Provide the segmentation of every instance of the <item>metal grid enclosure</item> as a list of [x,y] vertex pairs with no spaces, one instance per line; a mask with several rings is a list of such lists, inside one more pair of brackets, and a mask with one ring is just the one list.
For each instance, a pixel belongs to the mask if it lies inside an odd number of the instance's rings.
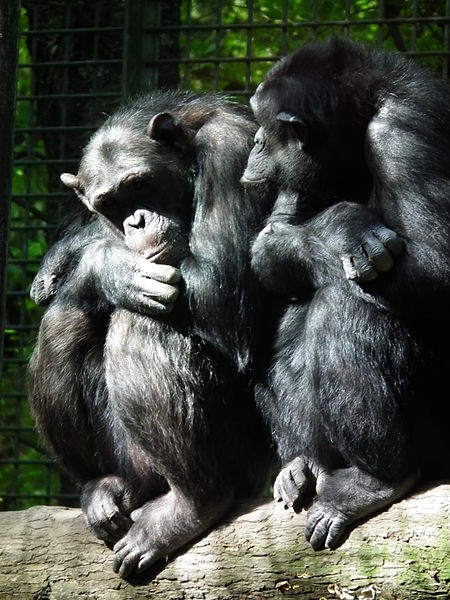
[[274,61],[307,41],[324,39],[333,34],[403,52],[444,77],[448,77],[450,52],[450,0],[364,0],[272,0],[112,0],[64,2],[60,0],[22,0],[14,154],[13,194],[11,203],[7,291],[7,306],[0,408],[0,500],[2,509],[24,508],[37,503],[76,503],[75,489],[46,456],[35,434],[26,399],[26,369],[41,314],[28,295],[33,276],[50,240],[65,217],[70,219],[70,207],[77,201],[61,187],[58,175],[63,171],[76,171],[82,148],[93,129],[130,94],[149,89],[179,87],[202,91],[221,90],[245,102]]

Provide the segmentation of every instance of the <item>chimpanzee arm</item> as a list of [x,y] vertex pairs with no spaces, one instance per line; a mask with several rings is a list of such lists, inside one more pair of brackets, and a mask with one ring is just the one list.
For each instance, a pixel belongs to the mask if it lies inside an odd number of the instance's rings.
[[176,285],[180,277],[178,269],[171,266],[152,263],[129,249],[119,240],[102,240],[91,243],[89,247],[82,255],[78,264],[71,275],[69,285],[70,295],[83,301],[105,303],[113,307],[119,307],[145,314],[159,314],[169,312],[178,296],[178,289]]
[[[404,311],[410,311],[435,317],[448,316],[450,293],[450,156],[448,149],[448,141],[450,137],[450,120],[448,94],[437,88],[431,88],[431,83],[426,98],[418,97],[416,103],[407,103],[393,96],[389,98],[369,125],[367,136],[367,156],[375,181],[372,204],[381,214],[388,227],[392,227],[405,240],[406,250],[396,269],[384,280],[378,282],[375,288],[395,306]],[[442,82],[434,82],[435,87]],[[430,96],[434,102],[429,103]]]
[[158,314],[170,311],[178,295],[176,284],[180,278],[178,270],[168,265],[161,265],[150,262],[127,248],[121,239],[114,235],[96,219],[74,233],[70,233],[55,244],[46,255],[41,267],[32,284],[31,297],[39,304],[46,304],[60,291],[73,302],[87,302],[92,306],[111,307],[120,307],[147,314]]
[[48,304],[54,297],[59,289],[78,263],[82,254],[84,249],[92,242],[101,238],[101,233],[98,221],[95,219],[88,223],[81,229],[77,229],[73,231],[69,231],[58,241],[51,246],[44,257],[30,289],[30,295],[37,305],[44,306]]
[[296,222],[295,214],[298,198],[298,193],[280,192],[267,225],[259,235],[253,246],[252,253],[252,265],[264,286],[274,292],[282,294],[295,294],[308,289],[316,289],[340,279],[347,280],[369,281],[377,278],[378,273],[387,271],[393,267],[393,258],[402,254],[403,243],[396,233],[385,226],[375,212],[364,206],[348,202],[342,202],[331,206],[314,217],[301,223]]

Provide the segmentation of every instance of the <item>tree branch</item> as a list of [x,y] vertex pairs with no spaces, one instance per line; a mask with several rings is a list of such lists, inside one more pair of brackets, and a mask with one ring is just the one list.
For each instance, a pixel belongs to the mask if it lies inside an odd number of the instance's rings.
[[362,523],[352,531],[341,547],[334,551],[315,553],[303,539],[305,513],[296,514],[269,500],[241,503],[226,520],[201,539],[167,563],[130,582],[122,581],[111,569],[112,552],[86,530],[80,510],[55,507],[34,507],[25,511],[0,513],[0,599],[57,599],[90,598],[110,600],[161,598],[167,600],[199,598],[210,600],[240,599],[255,600],[297,596],[303,599],[368,599],[379,600],[448,599],[450,595],[450,484],[440,483],[422,490]]

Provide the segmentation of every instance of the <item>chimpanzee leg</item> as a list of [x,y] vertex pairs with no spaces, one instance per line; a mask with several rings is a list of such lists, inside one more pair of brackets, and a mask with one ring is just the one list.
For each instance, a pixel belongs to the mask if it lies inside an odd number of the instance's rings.
[[[110,434],[107,400],[104,376],[103,346],[106,333],[106,320],[97,315],[94,320],[78,307],[56,301],[46,312],[43,318],[36,347],[30,362],[29,373],[29,400],[37,427],[47,446],[58,462],[75,480],[82,484],[81,503],[87,523],[98,537],[110,542],[116,542],[132,524],[128,514],[150,496],[140,498],[134,482],[126,481],[120,476],[114,441]],[[122,471],[132,473],[132,464]]]
[[211,420],[226,400],[219,395],[217,382],[220,378],[220,367],[210,361],[204,348],[200,348],[192,338],[176,331],[161,320],[154,320],[124,311],[116,311],[111,322],[106,348],[106,376],[111,395],[112,420],[125,428],[130,438],[155,471],[168,482],[168,492],[149,502],[133,514],[134,523],[126,536],[115,547],[116,555],[114,569],[125,578],[135,570],[143,571],[158,559],[168,555],[200,534],[226,512],[234,498],[234,491],[226,461],[217,450],[217,424],[212,425]]
[[[101,433],[106,417],[101,409],[106,400],[105,393],[102,342],[105,335],[105,324],[93,320],[77,307],[56,302],[44,313],[36,347],[31,359],[29,369],[29,401],[37,427],[46,444],[63,468],[77,481],[85,482],[111,470],[113,460],[111,442]],[[99,464],[96,449],[98,443],[106,445],[109,452],[103,452],[101,457],[108,456],[104,464]]]
[[[287,318],[282,322],[278,341],[279,349],[274,370],[273,389],[284,389],[278,399],[280,412],[286,414],[284,424],[279,425],[279,430],[286,428],[288,443],[281,444],[284,460],[299,457],[285,466],[277,479],[275,489],[279,497],[289,504],[297,500],[292,492],[295,481],[300,495],[311,479],[316,480],[316,499],[308,514],[306,534],[314,548],[335,545],[347,526],[354,521],[403,495],[416,479],[419,464],[412,451],[407,424],[407,404],[411,402],[415,387],[414,374],[419,372],[418,353],[405,325],[364,293],[354,284],[325,287],[316,293],[301,321],[297,340],[290,329],[295,320]],[[283,359],[282,342],[295,345]]]

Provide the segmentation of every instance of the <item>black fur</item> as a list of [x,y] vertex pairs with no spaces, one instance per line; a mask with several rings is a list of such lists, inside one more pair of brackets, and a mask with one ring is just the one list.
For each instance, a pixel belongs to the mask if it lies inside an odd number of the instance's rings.
[[[306,536],[315,549],[335,546],[350,523],[405,494],[421,474],[426,477],[450,475],[449,409],[446,397],[446,381],[449,368],[450,224],[450,97],[447,85],[419,70],[400,56],[361,47],[334,38],[324,45],[308,45],[279,62],[268,74],[250,102],[260,126],[243,180],[279,194],[267,225],[254,244],[252,265],[265,287],[284,297],[279,313],[274,352],[267,377],[261,384],[257,400],[271,427],[284,467],[275,484],[275,498],[299,505],[310,490],[316,497],[308,512]],[[381,221],[402,237],[404,249],[392,235],[386,246],[397,257],[392,270],[377,277],[366,262],[377,264],[383,251],[379,242],[387,238],[374,221]],[[343,251],[345,243],[373,222],[373,238],[349,259]]]
[[[98,216],[85,228],[71,233],[50,251],[32,288],[37,301],[53,296],[42,322],[37,345],[30,364],[30,403],[41,435],[62,466],[83,485],[82,504],[88,524],[100,538],[116,544],[115,569],[124,577],[143,570],[197,536],[223,515],[237,497],[261,491],[268,477],[269,453],[263,428],[256,413],[248,377],[255,334],[254,319],[257,310],[256,285],[249,266],[249,242],[262,218],[263,206],[239,184],[256,126],[246,111],[220,98],[177,93],[153,94],[124,107],[106,121],[86,147],[77,177],[66,173],[61,177]],[[146,238],[161,245],[167,265],[160,265],[131,251],[137,232],[139,252],[146,253]],[[176,304],[178,270],[182,277],[180,296]],[[123,177],[132,166],[135,174]]]

